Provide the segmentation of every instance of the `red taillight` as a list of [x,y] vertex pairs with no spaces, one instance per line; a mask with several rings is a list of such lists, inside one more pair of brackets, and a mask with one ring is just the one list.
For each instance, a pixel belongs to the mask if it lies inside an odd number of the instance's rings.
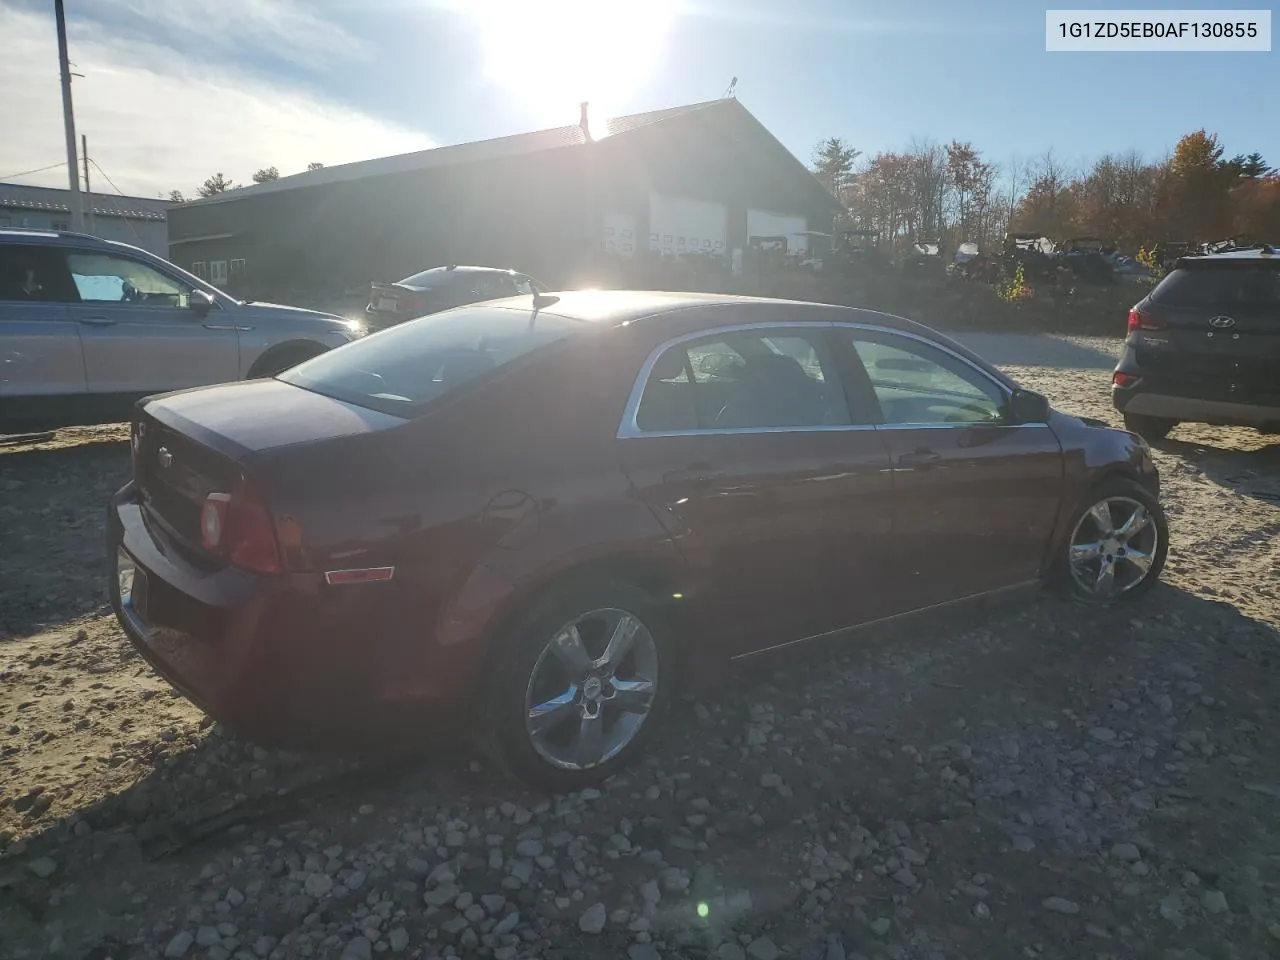
[[229,507],[231,499],[230,495],[225,493],[209,493],[204,503],[201,514],[201,547],[211,553],[222,553],[224,532],[227,531]]
[[1135,307],[1130,310],[1128,317],[1128,331],[1132,332],[1136,330],[1157,330],[1163,328],[1163,323],[1155,316],[1149,312],[1144,312]]
[[414,297],[400,299],[397,304],[397,311],[401,313],[412,313],[424,310],[426,306],[426,300],[422,298]]
[[1141,378],[1135,375],[1116,371],[1113,375],[1113,385],[1122,388],[1127,388],[1136,384]]
[[201,514],[201,543],[205,550],[223,557],[233,565],[252,572],[273,574],[280,572],[282,568],[274,521],[266,504],[247,480],[241,478],[232,493],[211,493],[206,497]]

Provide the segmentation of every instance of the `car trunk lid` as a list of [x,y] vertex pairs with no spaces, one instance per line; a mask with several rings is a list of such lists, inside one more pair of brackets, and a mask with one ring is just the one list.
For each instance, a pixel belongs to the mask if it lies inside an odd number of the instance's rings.
[[405,423],[402,418],[350,404],[275,380],[256,380],[209,387],[151,398],[140,403],[136,415],[133,438],[134,481],[140,492],[145,514],[190,548],[197,549],[201,541],[200,514],[209,493],[232,491],[250,469],[255,455],[279,447],[316,442],[385,429]]
[[369,308],[372,312],[411,316],[420,316],[438,309],[446,303],[441,291],[415,287],[399,283],[373,282],[371,286]]

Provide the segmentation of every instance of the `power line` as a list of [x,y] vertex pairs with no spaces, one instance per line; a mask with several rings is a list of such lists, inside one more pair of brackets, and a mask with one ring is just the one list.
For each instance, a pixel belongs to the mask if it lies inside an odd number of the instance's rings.
[[63,166],[65,163],[65,159],[64,160],[36,169],[0,176],[0,180],[9,180],[15,178],[42,172]]
[[[127,197],[123,193],[100,166],[94,158],[89,157],[89,161],[93,166],[116,192],[120,197]],[[138,233],[131,220],[126,216],[124,219],[140,246],[141,244],[141,238]]]

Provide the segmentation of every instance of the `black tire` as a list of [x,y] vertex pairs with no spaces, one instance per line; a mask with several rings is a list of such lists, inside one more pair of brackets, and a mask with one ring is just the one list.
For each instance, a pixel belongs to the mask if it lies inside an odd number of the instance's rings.
[[[1113,477],[1100,482],[1086,494],[1073,512],[1050,574],[1051,586],[1061,595],[1095,603],[1133,600],[1148,592],[1158,581],[1166,560],[1169,538],[1167,518],[1158,500],[1140,483],[1121,477]],[[1086,518],[1095,505],[1108,500],[1123,501],[1108,511],[1113,519],[1113,529],[1129,518],[1124,512],[1128,503],[1140,505],[1150,519],[1150,526],[1145,529],[1154,531],[1154,542],[1150,547],[1142,532],[1117,545],[1115,538],[1095,537],[1098,532],[1096,520]],[[1095,568],[1092,560],[1082,564],[1084,568],[1079,575],[1072,570],[1073,546],[1077,540],[1110,544],[1104,549],[1110,552],[1115,588],[1109,595],[1087,589],[1081,581],[1099,570],[1108,553],[1104,552],[1097,559],[1099,566]],[[1130,556],[1139,554],[1149,556],[1150,563],[1140,581],[1130,576],[1138,569]]]
[[1137,434],[1150,443],[1158,442],[1166,438],[1172,429],[1179,424],[1177,420],[1138,414],[1126,414],[1122,415],[1125,428],[1129,431]]
[[[676,659],[670,630],[661,610],[648,593],[625,581],[592,577],[575,579],[549,591],[502,638],[493,661],[495,666],[485,703],[485,719],[490,751],[516,778],[537,789],[554,793],[571,792],[600,784],[628,764],[646,748],[669,710],[676,681]],[[560,662],[544,659],[552,640],[568,625],[589,613],[609,609],[626,612],[639,621],[656,651],[656,681],[651,703],[636,732],[617,752],[594,764],[572,767],[558,765],[541,753],[526,725],[527,704],[536,668],[561,667]],[[590,708],[585,701],[586,684],[577,684],[578,704],[560,725],[569,733],[584,720],[578,711]],[[609,700],[596,699],[593,706],[608,730],[610,717],[615,721],[623,715]],[[602,651],[602,636],[582,636],[590,655],[597,658]],[[590,621],[584,621],[582,633],[589,633]]]
[[273,378],[288,369],[325,352],[325,348],[317,345],[299,345],[269,351],[257,360],[248,373],[245,379]]

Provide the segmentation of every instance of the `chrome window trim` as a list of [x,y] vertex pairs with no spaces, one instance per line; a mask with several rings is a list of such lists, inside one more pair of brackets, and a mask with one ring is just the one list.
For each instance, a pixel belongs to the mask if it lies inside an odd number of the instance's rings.
[[[669,349],[680,344],[716,335],[778,329],[846,329],[867,331],[886,334],[920,342],[953,358],[995,387],[1008,403],[1011,397],[1009,388],[970,360],[945,345],[923,336],[891,327],[871,323],[847,321],[758,321],[750,323],[713,327],[679,335],[661,343],[650,352],[642,366],[630,392],[616,435],[616,439],[664,438],[691,436],[741,435],[787,433],[849,432],[871,430],[934,429],[967,429],[988,424],[982,422],[954,423],[814,425],[791,427],[725,428],[696,428],[684,430],[646,431],[637,426],[638,410],[651,372],[659,357]],[[1047,423],[1000,424],[1003,428],[1047,427]]]

